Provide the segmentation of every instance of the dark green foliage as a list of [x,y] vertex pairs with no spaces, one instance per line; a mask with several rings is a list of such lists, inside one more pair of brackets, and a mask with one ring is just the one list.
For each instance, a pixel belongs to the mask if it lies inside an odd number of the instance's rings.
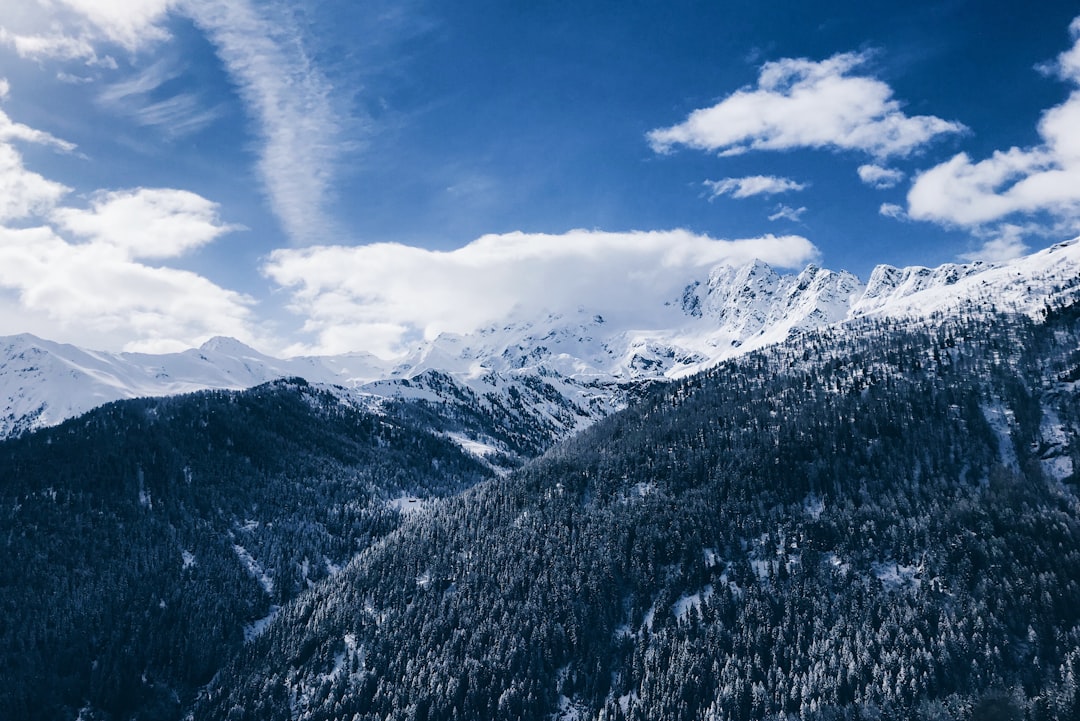
[[1044,474],[1053,460],[1075,455],[1080,413],[1076,387],[1060,379],[1080,342],[1076,315],[1059,311],[1042,326],[1020,318],[941,322],[930,330],[892,322],[812,334],[654,392],[627,412],[612,417],[506,478],[486,482],[439,505],[360,553],[347,569],[285,606],[273,624],[222,671],[195,706],[196,719],[540,719],[577,709],[583,719],[1073,719],[1080,710],[1080,527],[1074,475],[1061,482]]
[[[521,409],[459,399],[455,417],[435,406],[389,404],[386,417],[358,412],[296,381],[249,392],[116,404],[52,430],[0,445],[0,531],[5,555],[0,584],[0,709],[11,718],[74,718],[78,711],[121,718],[413,720],[418,719],[748,719],[1074,719],[1080,715],[1080,513],[1074,468],[1080,468],[1079,312],[1062,305],[1037,324],[1023,318],[937,319],[930,325],[873,322],[813,333],[642,395],[640,401],[508,476],[477,482],[484,470],[445,440],[413,429],[419,424],[449,431],[508,423],[490,433],[520,456],[536,450]],[[453,496],[403,520],[380,502],[401,492]],[[245,549],[273,579],[272,594],[259,585],[236,548]],[[279,607],[265,631],[244,642],[243,627]]]
[[333,395],[293,379],[241,393],[209,392],[178,398],[116,402],[54,428],[0,444],[0,714],[6,719],[76,718],[81,707],[116,718],[177,718],[196,688],[208,682],[226,658],[244,644],[245,628],[345,564],[354,554],[397,527],[401,519],[384,501],[402,493],[436,496],[460,490],[487,475],[482,466],[446,440],[344,404]]

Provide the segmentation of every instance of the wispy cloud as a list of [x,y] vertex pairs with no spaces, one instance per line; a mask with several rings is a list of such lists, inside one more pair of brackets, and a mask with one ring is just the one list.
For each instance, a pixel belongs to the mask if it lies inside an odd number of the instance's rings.
[[975,163],[967,153],[961,153],[917,176],[907,197],[909,217],[950,226],[984,229],[1012,216],[1032,217],[1042,213],[1051,219],[1048,223],[1025,225],[1032,232],[1056,233],[1064,230],[1074,232],[1080,225],[1080,21],[1079,17],[1071,23],[1070,30],[1074,44],[1051,65],[1059,77],[1075,87],[1066,100],[1044,112],[1038,126],[1041,144],[1031,147],[996,151],[988,158]]
[[901,220],[905,219],[907,215],[903,206],[893,203],[883,203],[879,208],[879,214],[885,217]]
[[[16,141],[49,146],[64,152],[73,152],[77,146],[70,142],[57,137],[47,132],[30,127],[24,124],[15,122],[4,112],[0,110],[0,143],[5,143]],[[6,98],[10,91],[10,85],[6,79],[0,79],[0,100]]]
[[648,138],[655,152],[668,152],[678,145],[729,155],[739,154],[751,150],[786,150],[796,148],[815,148],[862,151],[878,158],[906,155],[940,135],[961,132],[965,126],[932,116],[907,116],[888,85],[873,77],[851,74],[868,61],[868,53],[843,53],[819,62],[803,59],[781,59],[761,66],[757,87],[740,89],[712,107],[694,110],[683,123],[649,132]]
[[[272,208],[293,242],[305,243],[337,237],[337,231],[326,210],[332,191],[335,172],[343,147],[338,117],[333,108],[330,84],[310,60],[286,7],[278,2],[255,2],[251,0],[45,0],[21,14],[0,7],[0,41],[11,45],[25,58],[74,61],[117,67],[105,50],[117,47],[134,54],[170,37],[167,26],[171,12],[188,16],[205,32],[237,87],[256,124],[258,171]],[[162,128],[168,135],[184,135],[203,128],[217,117],[217,109],[204,107],[198,96],[189,91],[164,97],[148,96],[166,80],[164,67],[152,66],[132,79],[109,86],[100,99],[141,124]],[[10,27],[17,19],[23,23],[19,28]]]
[[732,177],[714,181],[710,180],[704,181],[704,185],[710,190],[709,200],[726,195],[738,199],[742,199],[760,195],[770,195],[803,190],[807,185],[787,178],[772,176],[764,176],[759,175],[736,178]]
[[291,34],[289,21],[266,15],[277,7],[272,3],[256,5],[246,0],[186,0],[184,7],[215,44],[218,54],[257,121],[260,139],[258,169],[274,210],[287,233],[297,244],[329,239],[337,232],[325,209],[332,190],[334,172],[342,150],[341,129],[331,101],[332,86],[311,63],[299,38]]
[[897,169],[887,168],[874,164],[865,164],[858,167],[857,172],[861,181],[866,184],[878,189],[886,189],[894,187],[904,179],[905,173]]
[[961,259],[970,262],[978,261],[997,262],[1009,260],[1021,256],[1029,250],[1029,246],[1024,242],[1023,238],[1031,233],[1032,229],[1012,224],[1004,224],[993,235],[974,250],[960,255]]
[[780,204],[774,212],[768,216],[768,220],[772,221],[783,220],[787,220],[793,222],[800,222],[807,209],[806,207],[793,208],[784,204]]
[[815,246],[801,236],[769,236],[739,240],[719,240],[682,230],[620,233],[576,230],[558,235],[515,233],[485,236],[449,253],[386,243],[356,247],[332,246],[276,250],[263,271],[292,294],[292,309],[305,319],[304,329],[316,337],[312,344],[293,347],[293,351],[339,352],[363,348],[388,356],[401,352],[410,341],[444,332],[468,332],[517,314],[523,318],[543,317],[547,313],[573,313],[582,304],[613,322],[660,323],[655,314],[680,293],[688,277],[723,262],[742,263],[757,257],[779,267],[798,267],[818,255]]
[[[169,66],[163,61],[159,61],[127,79],[109,84],[98,95],[98,102],[113,111],[127,116],[140,125],[158,128],[168,136],[175,138],[189,135],[205,128],[221,115],[217,108],[207,108],[201,98],[194,92],[166,93],[163,87],[180,76],[180,70]],[[167,97],[158,99],[162,94]]]

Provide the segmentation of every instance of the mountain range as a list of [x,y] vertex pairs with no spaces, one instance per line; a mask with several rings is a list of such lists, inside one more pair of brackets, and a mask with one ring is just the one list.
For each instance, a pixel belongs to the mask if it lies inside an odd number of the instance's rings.
[[[734,356],[693,374],[661,352],[667,363],[584,380],[541,361],[569,362],[551,348],[601,348],[605,341],[558,317],[496,333],[437,339],[397,375],[347,387],[289,377],[244,390],[212,390],[109,402],[77,417],[0,440],[0,708],[5,719],[304,721],[572,721],[947,720],[1074,721],[1080,711],[1080,296],[1074,242],[1008,264],[905,271],[885,269],[844,297],[851,279],[814,269],[785,279],[759,264],[712,272],[717,283],[693,285],[668,309],[690,327],[765,328],[723,351]],[[245,373],[292,373],[299,364],[340,370],[341,358],[277,362],[223,339],[170,365],[141,356],[142,377],[178,382],[182,360],[237,385]],[[782,332],[766,324],[774,308],[847,309],[840,321]],[[560,387],[627,404],[620,412],[579,408]],[[114,357],[60,348],[102,378]],[[42,349],[36,365],[47,375],[60,367]],[[748,351],[773,331],[786,339]],[[509,347],[537,358],[522,365]],[[587,427],[556,443],[575,423]]]
[[687,278],[682,292],[648,313],[648,318],[607,317],[587,307],[539,318],[513,316],[468,334],[444,333],[389,361],[364,351],[334,356],[273,358],[230,338],[215,337],[196,349],[161,355],[93,351],[25,335],[0,338],[0,438],[55,424],[113,400],[172,395],[207,389],[242,389],[290,376],[334,387],[357,402],[376,407],[385,402],[434,404],[469,414],[495,414],[505,423],[531,428],[527,448],[484,427],[465,423],[458,435],[479,453],[527,454],[573,434],[624,405],[643,383],[686,377],[732,357],[785,340],[802,331],[869,318],[927,318],[936,313],[1038,312],[1080,284],[1080,242],[1078,238],[1015,260],[999,263],[947,264],[936,268],[877,266],[865,282],[850,273],[809,266],[797,274],[781,275],[760,260],[737,267],[719,265],[702,278]]

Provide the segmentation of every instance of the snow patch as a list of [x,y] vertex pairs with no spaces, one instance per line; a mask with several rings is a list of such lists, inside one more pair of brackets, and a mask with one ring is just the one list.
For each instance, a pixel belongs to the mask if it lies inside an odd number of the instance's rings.
[[673,605],[672,612],[676,619],[680,620],[684,619],[691,609],[699,610],[702,603],[707,601],[713,594],[714,590],[712,585],[706,585],[702,590],[693,594],[681,596]]
[[1040,445],[1035,449],[1038,453],[1043,472],[1048,477],[1059,482],[1071,477],[1075,471],[1073,460],[1070,453],[1070,441],[1068,432],[1055,411],[1051,408],[1043,407],[1042,420],[1040,426]]
[[998,440],[999,459],[1004,466],[1014,470],[1019,470],[1019,463],[1011,434],[1011,430],[1015,422],[1014,413],[999,400],[995,400],[992,404],[983,404],[981,408],[984,416]]
[[428,505],[428,501],[408,494],[404,494],[387,502],[388,507],[396,510],[404,516],[410,516],[427,510]]
[[906,588],[919,589],[921,585],[921,567],[914,565],[907,566],[901,565],[895,561],[891,560],[872,564],[872,571],[886,591],[894,591]]
[[268,595],[273,596],[274,592],[274,582],[272,578],[243,546],[234,543],[233,550],[252,576],[258,581]]
[[261,635],[277,615],[280,610],[280,606],[272,604],[267,615],[254,621],[250,624],[244,627],[244,632],[245,642],[249,642]]
[[703,558],[705,567],[710,569],[724,564],[724,562],[719,555],[717,549],[713,548],[703,548]]
[[490,444],[479,441],[458,433],[447,433],[445,436],[455,443],[466,452],[479,458],[483,459],[488,456],[499,453],[499,449]]
[[850,564],[842,561],[835,553],[831,552],[826,555],[826,562],[834,569],[841,574],[846,576],[850,569]]

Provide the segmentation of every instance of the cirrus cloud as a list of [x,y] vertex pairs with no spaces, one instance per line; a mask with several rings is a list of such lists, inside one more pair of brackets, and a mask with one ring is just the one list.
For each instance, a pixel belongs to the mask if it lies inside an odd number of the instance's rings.
[[711,107],[695,110],[682,123],[648,132],[649,141],[655,152],[668,152],[678,145],[729,155],[740,154],[750,150],[784,150],[803,148],[862,151],[878,158],[907,155],[940,135],[964,131],[964,125],[932,116],[907,116],[889,85],[875,78],[852,73],[869,60],[869,53],[840,53],[820,62],[789,58],[766,63],[761,67],[757,87],[738,90]]
[[257,167],[274,211],[291,240],[298,243],[316,242],[336,233],[333,221],[328,216],[325,207],[331,195],[335,168],[349,144],[343,140],[341,122],[332,102],[333,88],[309,58],[288,17],[280,16],[273,4],[260,4],[243,0],[184,0],[183,8],[216,46],[218,55],[258,123],[257,133],[262,139]]
[[[284,4],[235,0],[27,0],[21,3],[0,3],[0,42],[14,47],[19,56],[34,60],[79,61],[116,70],[118,65],[106,51],[121,48],[133,56],[158,42],[169,39],[168,22],[173,15],[189,18],[206,34],[254,121],[253,135],[259,139],[257,171],[273,211],[294,243],[315,242],[338,232],[326,209],[332,195],[333,181],[344,150],[349,149],[332,98],[332,87],[307,55],[301,35]],[[152,66],[131,79],[113,84],[100,95],[102,105],[173,137],[195,132],[215,121],[219,111],[202,107],[201,97],[187,92],[161,100],[149,100],[147,82],[160,77],[163,70]],[[62,73],[70,81],[78,76]]]
[[730,177],[715,181],[707,180],[703,183],[711,192],[709,200],[728,194],[731,198],[742,199],[760,195],[771,195],[795,191],[800,191],[806,188],[806,184],[797,182],[788,178],[758,175],[743,177]]
[[721,263],[737,264],[757,258],[780,267],[799,267],[817,256],[817,248],[800,236],[774,236],[737,240],[719,240],[682,230],[626,233],[574,230],[559,235],[516,233],[484,236],[458,249],[444,252],[388,243],[352,247],[330,246],[276,250],[263,269],[267,276],[292,292],[291,308],[305,319],[304,331],[315,335],[314,344],[294,347],[291,352],[335,353],[363,348],[384,356],[395,356],[420,337],[431,339],[441,332],[465,333],[508,318],[536,318],[548,313],[573,313],[581,305],[615,323],[660,323],[665,301],[677,297],[691,275]]

